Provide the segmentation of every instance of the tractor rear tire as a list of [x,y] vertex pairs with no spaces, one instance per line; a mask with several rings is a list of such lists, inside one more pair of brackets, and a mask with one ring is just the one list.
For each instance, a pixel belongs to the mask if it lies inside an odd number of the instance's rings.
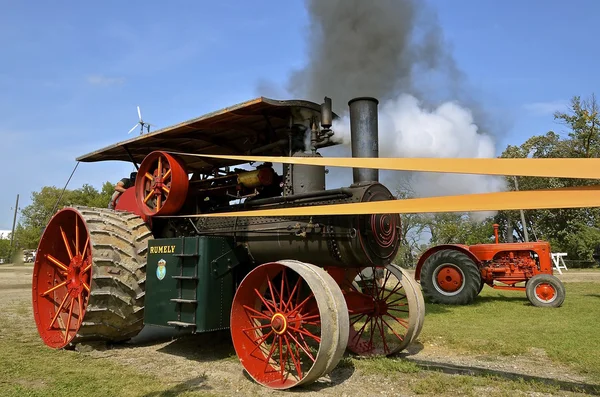
[[[145,271],[148,241],[153,235],[141,217],[130,213],[100,208],[81,207],[65,207],[53,217],[42,237],[33,277],[33,297],[35,320],[41,337],[48,346],[55,348],[72,348],[79,343],[96,341],[123,342],[135,337],[143,329],[145,289]],[[62,306],[56,308],[62,300]]]
[[457,250],[451,249],[446,249],[433,254],[425,261],[421,270],[421,285],[425,296],[432,303],[455,305],[463,305],[470,304],[481,291],[482,283],[480,271],[474,261],[465,254]]
[[538,274],[526,282],[526,295],[529,301],[536,307],[552,307],[556,308],[562,305],[566,296],[564,285],[557,277],[549,274]]

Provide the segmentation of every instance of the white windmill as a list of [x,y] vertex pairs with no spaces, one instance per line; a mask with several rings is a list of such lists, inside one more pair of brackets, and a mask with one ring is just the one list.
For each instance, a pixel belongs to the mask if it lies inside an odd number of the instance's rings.
[[139,122],[135,124],[132,128],[128,133],[129,135],[139,124],[140,126],[140,136],[144,131],[144,127],[146,127],[146,132],[149,133],[151,124],[144,122],[141,115],[140,107],[138,105],[137,108],[139,118]]

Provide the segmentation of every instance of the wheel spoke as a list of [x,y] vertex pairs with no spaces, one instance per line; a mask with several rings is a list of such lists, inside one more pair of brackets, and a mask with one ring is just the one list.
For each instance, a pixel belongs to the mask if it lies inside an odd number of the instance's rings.
[[384,300],[386,300],[390,298],[393,294],[397,293],[399,290],[403,288],[403,286],[401,282],[399,281],[397,281],[396,285],[385,298],[381,299]]
[[276,312],[277,310],[276,297],[273,290],[272,284],[270,280],[271,279],[267,279],[268,287],[271,294],[271,299],[273,303],[273,308]]
[[147,203],[154,194],[154,190],[151,189],[147,196],[145,197],[143,202],[145,203],[143,204],[147,204]]
[[258,311],[246,305],[243,305],[243,308],[247,311],[251,311],[255,313],[256,313],[257,317],[255,318],[261,318],[265,319],[270,320],[270,317],[261,312]]
[[390,350],[387,344],[386,339],[385,333],[384,331],[382,322],[381,322],[377,320],[382,320],[382,318],[378,316],[375,320],[376,323],[380,331],[381,336],[384,348],[384,351],[386,354],[390,352]]
[[297,328],[290,325],[288,325],[289,329],[291,329],[297,332],[305,335],[310,337],[316,341],[320,343],[321,339],[321,338],[315,335],[303,328]]
[[170,193],[170,189],[167,187],[163,185],[161,188],[166,194],[169,194]]
[[66,294],[63,300],[56,311],[55,315],[52,320],[49,326],[48,325],[48,329],[50,329],[52,328],[60,313],[66,301],[69,296],[69,294]]
[[296,360],[293,350],[286,335],[283,336],[283,337],[285,341],[287,349],[290,353],[289,355],[296,370],[298,374],[298,378],[302,380],[302,371],[301,366],[299,360]]
[[82,281],[82,284],[85,290],[89,293],[90,293],[90,287],[86,282]]
[[277,345],[276,343],[272,343],[268,354],[265,360],[265,366],[263,371],[266,372],[267,372],[269,364],[274,352],[275,352],[275,347],[276,349]]
[[83,310],[82,293],[80,292],[77,297],[78,303],[79,314],[78,315],[78,321],[77,330],[80,327],[83,319]]
[[266,334],[261,336],[258,340],[254,340],[255,345],[254,349],[248,354],[252,355],[254,351],[255,351],[260,348],[260,347],[269,337],[270,336],[274,334],[274,332],[272,329],[270,332]]
[[67,342],[70,330],[70,327],[73,310],[75,300],[73,297],[71,300],[69,312],[66,325],[65,332],[64,343],[66,344]]
[[160,179],[162,175],[162,156],[159,156],[158,159],[158,164],[157,175]]
[[[302,345],[290,332],[288,335],[296,344],[298,348],[299,347],[314,363],[315,359],[311,353],[306,349]],[[302,334],[298,334],[301,336],[302,336]]]
[[66,280],[58,284],[46,291],[41,294],[41,296],[45,296],[61,287],[65,286],[67,284],[68,280]]
[[161,206],[162,195],[159,191],[156,195],[156,212],[158,212],[160,210]]
[[70,260],[74,257],[73,256],[70,245],[68,242],[68,240],[62,226],[60,226],[60,229],[63,240],[64,243]]
[[297,303],[299,296],[299,286],[301,282],[302,279],[299,277],[292,291],[289,296],[288,300],[285,304],[286,310],[291,304],[295,293],[297,296],[296,303]]
[[154,181],[154,177],[148,172],[147,171],[144,175],[145,177],[151,181]]
[[51,262],[60,268],[60,269],[66,271],[64,272],[68,272],[68,267],[65,265],[60,261],[50,254],[46,254],[46,258]]
[[387,323],[383,317],[381,317],[381,321],[386,325],[397,338],[402,341],[404,340],[404,337],[401,336],[396,333],[392,327]]
[[406,320],[398,318],[387,313],[386,315],[392,318],[397,321],[397,322],[403,326],[408,329],[408,322]]
[[[88,235],[86,240],[82,254],[82,259],[86,257],[85,256],[89,243],[89,239],[90,239],[89,235]],[[91,267],[91,263],[89,266]]]
[[254,290],[256,294],[265,306],[271,315],[275,314],[276,308],[267,302],[267,300],[265,300],[262,294],[255,288]]
[[171,176],[171,169],[169,169],[163,176],[162,178],[163,182],[163,184],[165,180]]

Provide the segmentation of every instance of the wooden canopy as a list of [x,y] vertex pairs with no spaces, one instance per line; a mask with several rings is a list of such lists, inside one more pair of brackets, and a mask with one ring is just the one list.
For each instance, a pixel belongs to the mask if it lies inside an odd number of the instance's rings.
[[[148,154],[157,150],[181,153],[236,155],[249,154],[252,149],[265,146],[283,139],[287,139],[291,121],[311,126],[309,122],[313,117],[320,118],[321,106],[317,103],[300,100],[276,100],[260,97],[168,127],[121,142],[79,157],[76,161],[89,162],[116,160],[141,163]],[[230,166],[244,163],[235,160],[204,158],[200,157],[182,155],[189,172],[207,171],[216,167]],[[260,152],[261,155],[270,156],[288,155],[281,152],[281,146],[275,145]],[[334,120],[338,116],[334,114]]]

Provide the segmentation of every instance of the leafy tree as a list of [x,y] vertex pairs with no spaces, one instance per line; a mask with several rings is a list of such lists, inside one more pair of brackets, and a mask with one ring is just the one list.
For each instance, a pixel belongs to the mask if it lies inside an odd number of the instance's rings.
[[[421,214],[401,214],[400,237],[400,248],[394,262],[399,265],[406,268],[416,265],[418,255],[424,244],[422,237],[423,233],[426,228],[425,217]],[[408,183],[402,183],[396,194],[396,199],[407,199],[414,198],[414,193]]]
[[9,257],[10,243],[10,239],[0,239],[0,259],[3,259],[5,262],[8,261]]
[[437,213],[430,217],[427,225],[431,233],[431,245],[450,244],[465,244],[469,245],[485,243],[490,243],[494,241],[493,226],[493,218],[487,218],[482,221],[473,218],[473,216],[467,213]]
[[21,211],[21,218],[15,229],[15,240],[17,249],[32,249],[36,248],[44,228],[52,216],[56,211],[64,206],[81,205],[85,206],[106,208],[115,186],[109,182],[105,182],[100,192],[92,186],[85,184],[80,189],[62,191],[62,189],[52,186],[46,186],[37,192],[33,192],[31,198],[33,202]]
[[[501,156],[507,158],[583,158],[598,157],[600,153],[600,115],[595,97],[594,95],[583,102],[579,96],[573,98],[567,112],[555,112],[554,117],[570,129],[565,138],[552,131],[540,136],[533,136],[520,146],[508,146]],[[568,252],[569,259],[590,260],[594,248],[600,241],[600,208],[583,208],[581,209],[531,210],[526,212],[528,221],[526,227],[530,236],[549,241],[554,251]],[[594,185],[599,183],[595,180],[565,178],[511,177],[506,180],[513,191],[517,180],[520,190],[544,189]],[[524,227],[521,223],[518,211],[501,211],[495,219],[503,228],[513,226],[518,239],[524,241]]]

